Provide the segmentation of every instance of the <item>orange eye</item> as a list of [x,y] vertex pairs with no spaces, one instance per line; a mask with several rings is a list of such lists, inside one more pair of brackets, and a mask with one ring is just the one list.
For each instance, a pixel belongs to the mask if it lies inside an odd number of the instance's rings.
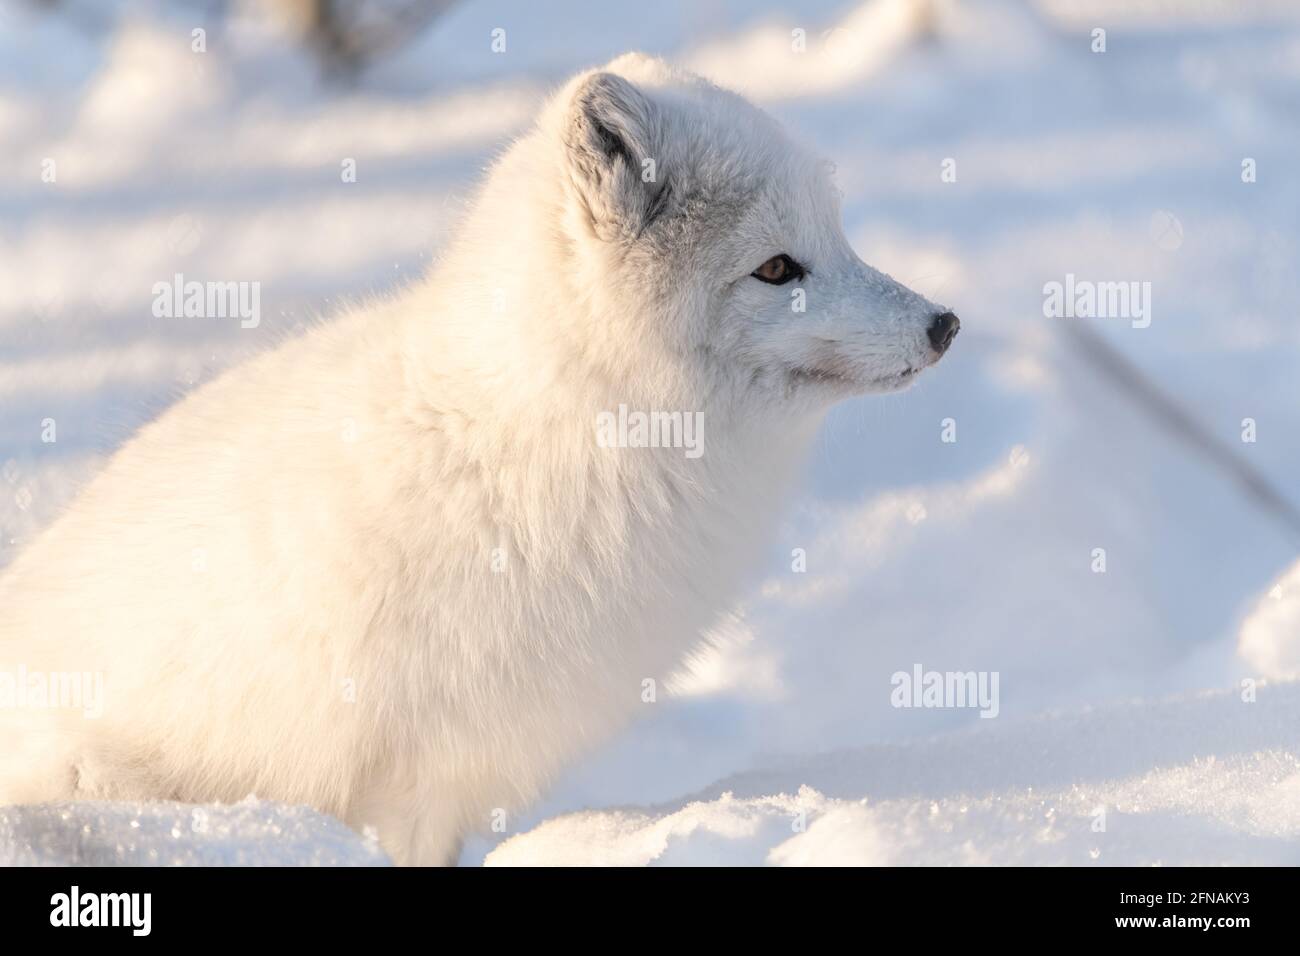
[[806,270],[786,254],[780,254],[764,262],[751,276],[770,284],[783,284],[796,278],[801,279],[805,276]]

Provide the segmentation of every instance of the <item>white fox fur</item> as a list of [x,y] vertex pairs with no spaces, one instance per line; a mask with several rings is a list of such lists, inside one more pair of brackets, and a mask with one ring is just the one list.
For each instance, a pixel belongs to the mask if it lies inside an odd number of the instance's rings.
[[[616,730],[641,707],[642,680],[666,676],[737,597],[826,408],[850,395],[897,388],[938,358],[925,333],[940,308],[859,261],[844,237],[829,172],[744,99],[647,57],[629,55],[571,80],[491,169],[450,248],[424,281],[390,300],[371,303],[230,371],[186,397],[128,442],[66,512],[15,561],[0,584],[0,669],[103,673],[103,716],[56,708],[0,711],[0,804],[78,799],[238,800],[249,795],[312,806],[376,831],[398,863],[454,863],[462,837],[534,799],[564,762]],[[699,413],[703,455],[671,447],[609,448],[596,441],[597,416],[620,408]],[[805,278],[778,286],[750,274],[783,252],[809,269]]]

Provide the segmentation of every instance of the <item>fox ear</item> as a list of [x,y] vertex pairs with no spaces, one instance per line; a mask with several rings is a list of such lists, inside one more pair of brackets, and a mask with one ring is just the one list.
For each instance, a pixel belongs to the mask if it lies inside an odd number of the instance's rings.
[[569,108],[564,136],[569,178],[598,235],[604,239],[634,239],[664,211],[671,194],[667,183],[660,174],[655,145],[661,142],[661,110],[630,82],[612,73],[592,74],[575,91]]

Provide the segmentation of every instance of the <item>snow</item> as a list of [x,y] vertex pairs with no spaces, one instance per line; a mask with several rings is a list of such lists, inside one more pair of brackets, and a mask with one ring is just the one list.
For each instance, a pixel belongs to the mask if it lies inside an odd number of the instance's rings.
[[763,769],[735,775],[689,797],[650,807],[579,811],[555,817],[499,845],[487,856],[486,865],[1191,865],[1207,863],[1295,865],[1300,862],[1300,686],[1258,687],[1252,702],[1233,692],[1197,693],[1155,702],[1136,701],[1075,713],[1038,716],[997,727],[986,725],[897,745],[878,745],[768,763]]
[[[964,328],[950,356],[906,395],[855,401],[832,414],[760,581],[636,726],[563,776],[545,801],[465,849],[464,864],[1294,863],[1300,807],[1300,589],[1295,533],[1234,475],[1245,466],[1300,502],[1299,185],[1292,160],[1300,149],[1300,15],[1285,4],[1108,3],[1085,15],[1075,3],[989,0],[659,3],[652,18],[593,0],[554,5],[462,2],[417,41],[348,88],[324,86],[250,3],[191,54],[192,13],[157,2],[94,4],[97,25],[0,5],[0,192],[0,565],[40,530],[129,432],[195,384],[351,299],[411,281],[445,240],[481,166],[524,125],[546,90],[573,70],[635,47],[667,55],[747,92],[838,165],[848,233],[863,258],[960,313]],[[119,844],[170,862],[364,862],[366,841],[304,811],[258,804],[205,809],[219,825],[201,839],[186,831],[190,807],[108,807],[2,810],[0,862],[116,861]],[[188,277],[261,281],[263,321],[256,330],[214,320],[157,321],[149,314],[151,284],[181,271]],[[1150,281],[1153,322],[1043,317],[1043,285],[1070,275],[1098,281]],[[892,707],[891,676],[914,668],[999,675],[998,717],[982,720],[977,709]],[[1120,387],[1071,330],[1087,331],[1179,403],[1204,438],[1174,434],[1149,397]],[[488,52],[490,30],[507,29],[508,53]],[[45,157],[58,161],[57,184],[38,178]],[[357,183],[341,183],[340,162],[357,159]],[[1106,53],[1091,52],[1093,27],[1107,29]],[[790,52],[791,30],[805,30],[806,53]],[[41,442],[43,420],[57,421],[58,442]],[[1256,161],[1258,182],[1242,182],[1242,159]],[[939,178],[944,159],[956,160],[956,183]],[[957,442],[940,441],[944,419],[954,420]],[[1257,423],[1257,441],[1241,441],[1245,418]],[[1204,435],[1228,456],[1206,455]]]
[[1300,561],[1289,569],[1265,594],[1261,595],[1241,626],[1238,645],[1238,654],[1262,675],[1270,678],[1295,680],[1300,677]]
[[390,866],[373,833],[359,836],[337,820],[307,808],[281,805],[251,798],[235,805],[162,803],[79,803],[0,808],[0,866]]

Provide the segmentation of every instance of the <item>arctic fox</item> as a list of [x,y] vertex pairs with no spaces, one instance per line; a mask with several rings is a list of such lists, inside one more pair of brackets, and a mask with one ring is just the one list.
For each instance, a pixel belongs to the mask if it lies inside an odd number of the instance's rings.
[[[631,53],[570,80],[488,173],[452,245],[422,283],[389,300],[371,303],[235,368],[185,398],[127,443],[71,507],[15,561],[0,584],[0,672],[103,675],[100,715],[55,706],[0,709],[0,804],[98,798],[236,801],[250,795],[314,807],[375,832],[399,864],[455,863],[462,838],[534,799],[564,762],[616,730],[640,708],[643,681],[669,674],[738,595],[826,409],[848,396],[900,389],[944,353],[958,328],[956,316],[859,261],[843,234],[831,174],[745,99],[655,59]],[[692,450],[664,430],[689,415]],[[618,440],[597,440],[612,415]]]

